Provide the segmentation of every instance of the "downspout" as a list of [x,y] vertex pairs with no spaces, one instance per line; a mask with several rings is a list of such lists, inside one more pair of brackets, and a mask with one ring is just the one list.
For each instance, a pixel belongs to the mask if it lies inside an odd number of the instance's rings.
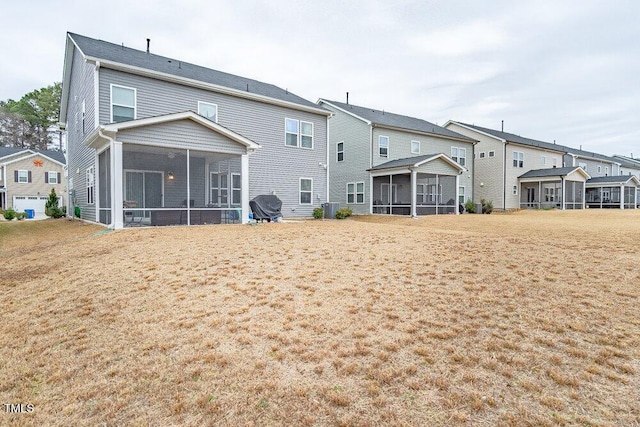
[[329,199],[330,195],[330,180],[329,176],[330,168],[330,148],[329,143],[330,145],[330,118],[334,116],[332,114],[326,117],[327,130],[326,141],[326,166],[325,170],[326,176],[326,197],[325,202],[328,203],[331,201]]
[[[373,205],[374,195],[373,190],[374,192],[373,178],[371,174],[371,172],[369,172],[370,180],[370,189],[369,194],[370,192],[369,205],[369,213],[372,214],[373,212]],[[370,170],[373,166],[373,123],[370,123],[370,159]]]
[[506,165],[507,163],[506,156],[508,141],[505,141],[505,142],[503,150],[503,158],[504,156],[503,165],[503,210],[507,211],[506,210]]

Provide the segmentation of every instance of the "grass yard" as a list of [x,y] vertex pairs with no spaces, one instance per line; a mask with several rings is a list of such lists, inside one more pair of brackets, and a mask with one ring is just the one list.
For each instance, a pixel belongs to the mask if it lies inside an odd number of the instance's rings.
[[370,216],[341,221],[312,221],[276,224],[154,228],[106,232],[100,227],[67,220],[0,223],[0,404],[32,404],[32,413],[9,414],[0,406],[0,425],[300,425],[533,426],[556,425],[615,426],[640,425],[640,211],[590,210],[569,212],[532,211],[503,214],[424,217],[417,220]]

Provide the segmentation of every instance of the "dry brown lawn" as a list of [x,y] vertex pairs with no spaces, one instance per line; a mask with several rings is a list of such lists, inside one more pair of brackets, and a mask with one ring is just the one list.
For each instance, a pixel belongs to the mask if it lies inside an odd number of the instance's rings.
[[66,220],[0,223],[0,404],[33,404],[34,413],[8,415],[0,406],[0,425],[350,425],[357,426],[402,425],[438,426],[549,425],[624,426],[640,425],[640,255],[640,211],[522,212],[507,214],[424,217],[418,220],[372,216],[340,221],[311,221],[278,224],[153,228],[107,232],[97,226]]

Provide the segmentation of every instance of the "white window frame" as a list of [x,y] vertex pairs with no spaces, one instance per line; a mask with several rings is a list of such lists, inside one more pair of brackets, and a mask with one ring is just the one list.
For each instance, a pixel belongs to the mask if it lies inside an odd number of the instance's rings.
[[[384,158],[389,158],[389,137],[384,135],[379,135],[378,153],[379,157]],[[382,149],[385,148],[386,150],[386,154],[382,155]],[[385,145],[384,148],[382,143],[383,139],[386,141]]]
[[555,158],[552,159],[552,164],[553,166],[557,166],[557,159]]
[[425,194],[425,184],[417,184],[416,187],[416,204],[420,205],[424,204]]
[[[18,170],[18,183],[29,183],[29,171],[27,170]],[[24,177],[24,181],[23,179]]]
[[495,152],[494,150],[490,150],[489,152],[488,150],[488,157],[491,158],[495,157]]
[[[358,182],[350,182],[346,183],[346,204],[365,204],[365,185],[363,180]],[[362,190],[358,192],[358,188],[361,184]],[[349,187],[352,186],[353,191],[349,191]],[[350,194],[352,197],[352,201],[349,201]]]
[[95,204],[95,170],[94,165],[86,169],[86,178],[87,200],[87,204],[91,205]]
[[[113,123],[113,106],[117,106],[129,108],[133,108],[134,113],[132,120],[137,119],[137,89],[135,88],[114,84],[110,84],[110,122]],[[114,87],[128,90],[132,90],[134,94],[134,106],[119,104],[115,104],[113,101],[113,89]]]
[[[341,141],[336,144],[337,155],[336,160],[338,162],[343,162],[344,160],[344,141]],[[342,149],[340,149],[340,145],[342,144]],[[342,159],[341,157],[342,154]]]
[[[308,149],[312,150],[314,147],[314,126],[313,122],[303,121],[301,119],[299,126],[299,130],[300,134],[299,139],[299,147],[303,149]],[[311,127],[311,132],[310,134],[306,133],[303,132],[303,124],[310,125]],[[303,140],[304,136],[311,139],[311,146],[307,146],[303,145]]]
[[[285,118],[285,146],[290,147],[298,147],[299,145],[299,141],[300,125],[299,120],[289,118]],[[287,127],[288,122],[296,123],[296,129],[295,133],[288,130],[288,125]],[[287,135],[295,135],[296,140],[295,141],[295,145],[293,144],[289,144],[287,139]]]
[[609,167],[607,166],[605,166],[605,176],[608,176],[609,174]]
[[[54,171],[48,171],[48,180],[47,184],[60,184],[58,181],[58,172]],[[54,178],[52,183],[52,177]]]
[[[218,105],[216,104],[211,103],[202,101],[198,101],[198,114],[212,121],[217,123],[218,121]],[[202,109],[203,106],[212,107],[214,107],[215,111],[215,116],[213,119],[203,114]]]
[[421,145],[420,141],[414,140],[413,140],[409,143],[411,144],[410,149],[411,147],[411,154],[420,154],[421,149]]
[[479,157],[480,159],[485,158],[485,152],[479,152]]
[[547,161],[547,157],[544,155],[542,155],[541,158],[541,165],[546,165]]
[[579,167],[583,168],[584,171],[587,171],[587,163],[580,162],[579,165]]
[[514,185],[512,190],[512,194],[515,196],[519,195],[518,194],[518,186],[516,185]]
[[459,186],[459,195],[458,204],[460,205],[464,205],[465,203],[465,187],[463,186]]
[[602,169],[602,166],[601,165],[597,165],[597,173],[601,173]]
[[[299,205],[312,205],[313,203],[313,178],[304,177],[300,177],[302,178],[299,178]],[[310,181],[311,185],[311,189],[309,190],[302,190],[302,180],[306,180]],[[307,203],[303,203],[302,200],[302,196],[303,192],[305,193],[309,193],[310,195],[309,200],[311,200]]]
[[524,166],[524,152],[518,151],[513,151],[513,159],[512,166],[516,168],[523,168]]
[[[231,190],[231,206],[237,206],[241,205],[242,201],[242,185],[241,174],[237,173],[232,173],[230,182]],[[234,177],[239,177],[239,182],[238,180],[239,187],[234,187]],[[237,194],[237,199],[236,197]]]
[[453,147],[452,145],[451,150],[451,158],[455,161],[462,166],[466,166],[466,148],[462,147]]

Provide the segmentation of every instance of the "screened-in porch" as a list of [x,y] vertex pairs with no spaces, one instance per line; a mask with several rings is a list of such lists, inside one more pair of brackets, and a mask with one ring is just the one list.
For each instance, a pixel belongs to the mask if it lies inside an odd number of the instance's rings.
[[587,183],[586,194],[587,206],[590,208],[602,208],[631,209],[636,208],[640,202],[638,198],[638,190],[640,187],[640,180],[634,176],[610,176],[606,177],[598,177],[590,179]]
[[527,209],[548,209],[553,208],[565,210],[570,209],[585,209],[585,183],[588,176],[582,168],[565,167],[567,168],[554,168],[529,171],[518,178],[518,184],[513,187],[513,194],[518,195],[520,208]]

